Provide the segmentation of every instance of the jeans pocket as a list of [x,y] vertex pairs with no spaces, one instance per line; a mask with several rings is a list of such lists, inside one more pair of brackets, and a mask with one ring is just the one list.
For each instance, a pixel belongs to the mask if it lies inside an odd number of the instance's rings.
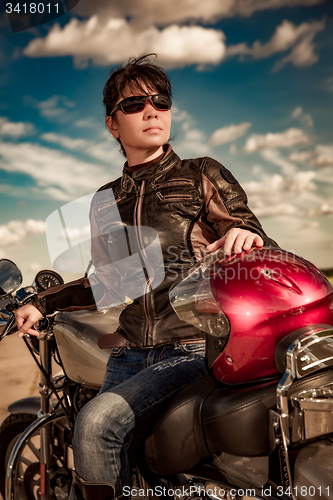
[[126,346],[117,346],[119,347],[115,347],[111,348],[110,356],[115,357],[120,356],[124,350]]
[[197,353],[204,352],[205,350],[205,343],[203,342],[201,343],[192,343],[180,344],[180,347],[183,352],[188,353]]

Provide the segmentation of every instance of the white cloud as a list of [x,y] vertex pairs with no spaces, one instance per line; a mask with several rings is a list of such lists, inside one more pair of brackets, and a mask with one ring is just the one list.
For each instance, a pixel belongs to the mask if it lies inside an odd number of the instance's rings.
[[298,120],[304,128],[309,128],[313,126],[313,120],[310,114],[309,113],[305,113],[302,107],[301,106],[297,106],[293,111],[292,113],[292,117]]
[[267,58],[274,54],[286,51],[292,49],[289,55],[277,62],[272,71],[279,71],[286,63],[290,62],[297,66],[306,66],[314,64],[318,60],[318,56],[314,52],[313,38],[317,33],[325,28],[325,21],[315,21],[308,23],[305,22],[297,26],[288,20],[284,20],[276,29],[274,34],[268,42],[263,44],[259,41],[255,41],[251,48],[244,43],[237,44],[233,46],[228,46],[226,50],[226,56],[242,55],[241,56],[247,55],[257,59]]
[[251,16],[254,12],[269,9],[277,9],[285,7],[306,6],[312,6],[321,3],[326,0],[208,0],[199,3],[197,0],[172,0],[156,2],[152,4],[151,0],[106,0],[80,0],[79,4],[75,7],[75,12],[80,15],[89,17],[97,13],[99,16],[120,17],[129,17],[136,23],[148,25],[153,24],[157,24],[162,26],[173,23],[181,23],[196,20],[202,22],[214,22],[220,19],[237,16],[242,16],[246,17]]
[[107,141],[88,142],[86,150],[86,153],[92,157],[104,162],[115,167],[122,167],[124,163],[125,159],[119,152],[119,145],[115,142],[113,138],[109,137]]
[[210,155],[210,149],[207,143],[207,139],[204,133],[197,129],[191,127],[185,130],[184,138],[178,143],[176,147],[177,151],[181,156],[186,157],[193,157],[197,155]]
[[86,145],[86,141],[83,139],[73,139],[59,134],[53,133],[45,133],[41,135],[42,139],[49,142],[58,144],[62,146],[67,149],[74,150],[80,150],[85,149]]
[[51,121],[55,121],[62,122],[69,120],[70,116],[70,110],[71,112],[76,105],[67,98],[67,97],[59,95],[55,95],[43,101],[39,101],[29,96],[24,97],[26,102],[39,110],[41,116]]
[[73,139],[63,135],[54,133],[45,133],[40,137],[44,140],[59,145],[64,148],[81,152],[81,153],[85,153],[94,158],[109,164],[112,160],[116,165],[120,165],[120,159],[118,142],[117,144],[108,132],[105,141],[91,141],[83,139]]
[[7,117],[0,117],[0,136],[6,136],[16,138],[22,137],[30,134],[34,132],[34,127],[32,124],[23,122],[13,122],[9,121]]
[[259,181],[251,181],[243,185],[248,196],[250,205],[258,217],[268,217],[300,213],[304,212],[303,203],[304,205],[304,199],[308,199],[310,193],[317,190],[314,182],[315,176],[315,172],[296,172],[295,174],[285,177],[279,174],[275,174],[271,176],[266,175]]
[[333,214],[333,204],[329,205],[328,203],[325,203],[321,205],[320,209],[320,213],[324,215],[329,215]]
[[314,51],[315,47],[313,40],[317,32],[321,31],[325,26],[325,22],[314,22],[313,25],[317,25],[309,33],[302,37],[300,41],[294,46],[289,55],[286,56],[276,63],[273,68],[273,72],[278,71],[289,62],[298,67],[310,66],[318,61],[319,57]]
[[178,122],[191,121],[192,119],[188,113],[184,110],[179,109],[178,106],[173,103],[173,105],[171,109],[172,117],[172,121],[174,122]]
[[303,163],[309,160],[313,157],[314,153],[311,151],[304,151],[302,152],[295,152],[289,155],[288,159],[293,162],[298,163]]
[[34,179],[39,189],[30,188],[40,196],[63,200],[67,201],[81,195],[89,193],[96,189],[111,178],[115,178],[111,171],[107,172],[106,168],[99,165],[78,160],[74,157],[63,152],[27,142],[15,144],[1,142],[0,157],[2,158],[1,169],[11,172],[18,172],[26,174]]
[[276,149],[265,149],[260,152],[262,157],[266,160],[279,167],[286,176],[290,176],[295,174],[297,170],[295,164],[288,160],[288,159],[281,155],[280,151]]
[[172,116],[175,128],[171,132],[171,143],[173,143],[177,153],[182,157],[190,157],[207,155],[211,155],[211,148],[205,133],[201,130],[197,128],[196,122],[190,114],[174,105],[172,108]]
[[251,123],[245,122],[238,125],[233,125],[226,126],[215,131],[210,138],[209,143],[212,146],[217,146],[226,143],[231,142],[243,136],[251,126]]
[[256,134],[252,134],[247,140],[243,148],[243,152],[247,153],[251,153],[257,151],[265,149],[282,148],[290,147],[299,144],[307,144],[311,142],[310,138],[302,129],[296,128],[290,128],[284,132],[278,133],[268,133],[264,135]]
[[5,225],[0,226],[0,246],[5,246],[15,244],[28,237],[31,236],[45,233],[45,222],[31,219],[29,219],[24,222],[23,221],[15,220],[11,221]]
[[330,199],[333,204],[333,192],[332,188],[333,182],[333,166],[326,166],[316,170],[316,180],[322,183],[322,188],[324,193],[326,193],[326,199]]
[[318,167],[333,166],[333,146],[319,145],[317,145],[315,149],[316,158],[313,162],[314,165]]
[[283,215],[275,217],[273,222],[271,218],[263,221],[267,233],[275,239],[281,247],[292,251],[308,260],[316,265],[319,269],[328,267],[332,267],[332,237],[329,231],[327,231],[327,224],[323,224],[323,216],[318,220],[319,224],[313,224],[316,220],[311,220],[309,224],[306,224],[307,219],[303,216],[305,214]]
[[263,206],[256,206],[254,209],[255,213],[258,218],[278,217],[284,215],[294,215],[299,213],[299,210],[291,203],[284,202]]
[[303,112],[303,108],[300,106],[297,107],[292,111],[291,116],[294,118],[298,118]]
[[113,0],[94,0],[93,4],[87,0],[81,0],[75,11],[81,18],[72,18],[63,28],[58,24],[53,25],[46,37],[33,39],[24,50],[24,54],[29,57],[54,57],[72,56],[77,67],[85,67],[90,60],[99,65],[110,65],[119,63],[134,55],[150,52],[156,52],[162,65],[167,68],[180,67],[195,64],[200,69],[208,64],[218,65],[227,55],[250,55],[256,58],[268,57],[273,54],[292,49],[289,55],[278,63],[280,68],[289,61],[299,66],[312,64],[318,59],[314,52],[313,39],[316,33],[324,28],[324,22],[303,23],[298,27],[286,20],[279,26],[269,42],[263,44],[257,40],[251,48],[243,43],[226,48],[224,33],[220,30],[193,24],[196,22],[212,24],[223,18],[238,16],[249,16],[258,11],[286,7],[315,5],[325,0],[209,0],[201,3],[196,0],[172,0],[151,4],[151,0],[127,0],[120,2]]
[[135,47],[135,53],[155,52],[159,54],[159,62],[166,67],[175,67],[194,64],[198,65],[217,64],[224,58],[225,52],[224,35],[222,31],[198,26],[179,26],[174,24],[161,29],[151,25],[143,28],[124,19],[93,15],[90,19],[81,21],[72,17],[69,23],[62,28],[57,24],[53,26],[45,38],[34,38],[24,50],[24,54],[31,57],[38,57],[73,56],[77,66],[85,66],[89,60],[100,65],[108,65],[120,62],[133,55],[133,47]]
[[87,127],[91,127],[91,120],[89,119],[81,119],[83,120],[78,120],[74,123],[77,127],[81,127],[83,128]]
[[86,226],[82,228],[72,227],[66,227],[66,232],[64,231],[60,231],[62,232],[57,235],[56,234],[56,239],[65,239],[69,238],[73,244],[73,240],[80,239],[81,241],[88,240],[91,238],[91,234],[90,225]]
[[303,163],[309,161],[311,165],[322,168],[325,167],[333,167],[333,145],[325,145],[317,144],[314,150],[303,151],[299,152],[295,152],[289,155],[288,159],[293,162],[298,163]]

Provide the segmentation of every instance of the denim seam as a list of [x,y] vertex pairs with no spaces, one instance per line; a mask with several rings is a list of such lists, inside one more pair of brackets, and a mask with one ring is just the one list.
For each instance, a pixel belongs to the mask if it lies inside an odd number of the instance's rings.
[[167,346],[163,346],[162,350],[159,355],[158,357],[158,361],[157,362],[163,361],[162,360],[161,358],[165,351],[166,347]]

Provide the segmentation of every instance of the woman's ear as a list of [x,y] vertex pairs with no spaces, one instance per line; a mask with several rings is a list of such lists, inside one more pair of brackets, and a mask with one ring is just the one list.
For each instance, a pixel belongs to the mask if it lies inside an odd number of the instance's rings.
[[106,125],[109,130],[113,136],[117,139],[119,139],[120,134],[119,133],[116,119],[114,118],[116,117],[107,116],[106,119]]

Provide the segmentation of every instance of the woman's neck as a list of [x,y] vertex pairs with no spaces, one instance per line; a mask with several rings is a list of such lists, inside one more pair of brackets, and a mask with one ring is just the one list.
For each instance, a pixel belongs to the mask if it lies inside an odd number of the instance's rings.
[[135,152],[130,151],[126,151],[127,163],[129,167],[149,162],[160,156],[164,151],[163,146],[160,146],[160,147],[148,150],[144,150],[140,151],[136,150]]
[[147,162],[146,162],[139,164],[134,165],[130,167],[126,161],[125,165],[125,168],[128,173],[132,174],[137,171],[142,169],[147,168],[161,161],[164,156],[167,149],[167,145],[163,150],[163,152],[157,157]]

